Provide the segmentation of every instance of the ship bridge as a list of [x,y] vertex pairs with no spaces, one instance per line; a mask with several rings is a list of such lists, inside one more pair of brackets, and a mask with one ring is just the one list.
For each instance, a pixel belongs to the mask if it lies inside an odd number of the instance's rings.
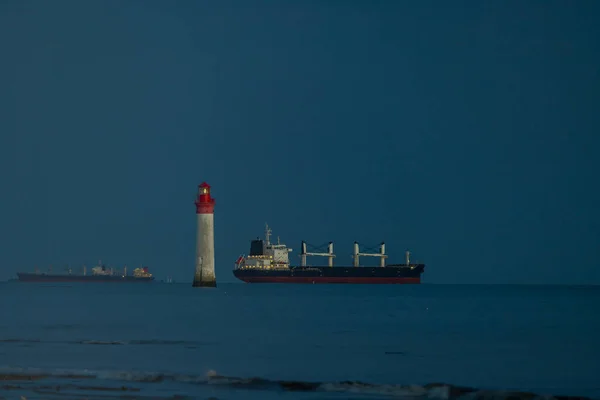
[[289,268],[289,253],[293,250],[280,242],[278,237],[277,244],[270,243],[270,237],[272,232],[267,223],[265,226],[265,239],[256,239],[251,241],[250,252],[247,257],[241,256],[236,263],[236,268],[246,268],[285,269]]

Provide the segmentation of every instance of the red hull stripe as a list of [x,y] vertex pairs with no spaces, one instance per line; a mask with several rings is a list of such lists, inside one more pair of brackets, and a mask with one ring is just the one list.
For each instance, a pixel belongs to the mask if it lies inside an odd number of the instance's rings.
[[239,277],[242,281],[249,283],[291,283],[320,284],[329,283],[352,284],[420,284],[420,278],[418,277],[411,278],[407,277],[391,277],[387,278],[357,277]]

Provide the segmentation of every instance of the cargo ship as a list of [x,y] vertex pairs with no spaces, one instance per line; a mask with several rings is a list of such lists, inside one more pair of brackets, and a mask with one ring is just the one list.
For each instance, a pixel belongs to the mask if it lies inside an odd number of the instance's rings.
[[[277,283],[334,284],[420,284],[425,265],[420,263],[410,263],[410,252],[406,251],[406,260],[404,264],[386,264],[385,243],[381,243],[377,252],[368,253],[360,251],[359,243],[354,242],[353,265],[343,266],[334,266],[333,260],[335,256],[333,249],[333,243],[329,242],[326,252],[307,252],[307,242],[302,241],[300,254],[301,260],[300,265],[294,266],[289,263],[289,254],[292,250],[277,240],[277,244],[271,244],[270,239],[271,231],[266,224],[265,233],[265,240],[257,239],[251,241],[249,254],[238,257],[234,264],[233,274],[237,278],[247,283]],[[311,266],[306,264],[307,256],[323,256],[328,258],[328,266]],[[360,258],[365,256],[380,257],[380,266],[360,266]]]
[[48,272],[17,272],[18,281],[23,282],[87,282],[92,283],[96,282],[100,283],[113,282],[151,282],[155,279],[152,274],[148,272],[148,267],[135,268],[132,275],[127,275],[127,269],[125,266],[122,272],[117,272],[112,268],[108,268],[100,262],[99,264],[91,269],[91,274],[87,274],[86,268],[84,265],[82,273],[73,273],[72,269],[68,268],[66,273],[52,273],[50,269]]

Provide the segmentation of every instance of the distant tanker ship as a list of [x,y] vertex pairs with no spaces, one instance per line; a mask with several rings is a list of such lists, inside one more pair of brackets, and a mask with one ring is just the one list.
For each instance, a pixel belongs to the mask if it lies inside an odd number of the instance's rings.
[[116,272],[112,268],[108,268],[100,262],[99,265],[92,268],[89,276],[86,272],[86,268],[83,266],[83,273],[73,274],[71,269],[69,268],[67,273],[37,272],[17,272],[18,280],[22,282],[112,282],[152,282],[155,278],[148,271],[148,267],[142,267],[134,269],[132,275],[127,275],[127,268],[125,267],[122,272]]
[[[381,243],[379,253],[360,253],[358,243],[354,242],[354,266],[333,266],[333,242],[329,243],[327,252],[320,253],[312,252],[307,252],[306,243],[302,240],[301,249],[301,266],[290,266],[288,254],[293,250],[281,243],[274,244],[270,243],[270,229],[266,225],[265,240],[257,239],[251,241],[249,256],[242,255],[236,260],[233,273],[236,278],[248,283],[306,283],[315,284],[319,283],[358,284],[421,284],[421,276],[426,265],[417,263],[410,263],[410,253],[406,251],[406,263],[385,265],[385,244]],[[306,266],[306,256],[324,256],[329,258],[329,266]],[[380,267],[374,267],[360,266],[359,261],[360,256],[371,256],[380,257]]]

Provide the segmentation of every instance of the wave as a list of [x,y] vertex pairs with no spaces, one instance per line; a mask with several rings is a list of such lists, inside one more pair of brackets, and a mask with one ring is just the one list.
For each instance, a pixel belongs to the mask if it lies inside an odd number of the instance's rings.
[[214,343],[196,341],[174,340],[144,339],[140,340],[96,340],[92,339],[88,340],[64,341],[43,341],[39,339],[8,338],[0,338],[0,343],[56,343],[73,344],[96,345],[184,345],[188,346],[209,345]]
[[73,344],[98,345],[181,345],[188,346],[209,345],[214,343],[194,341],[176,340],[167,340],[149,339],[144,340],[136,340],[114,341],[92,340],[85,340],[81,341],[67,342]]
[[70,342],[67,343],[77,344],[81,344],[100,345],[125,345],[126,343],[127,342],[119,341],[111,341],[91,340],[86,340],[82,341]]
[[42,329],[47,330],[70,330],[77,329],[81,327],[81,325],[77,324],[52,324],[43,326],[42,325]]
[[[556,395],[543,395],[529,392],[494,390],[481,389],[444,383],[433,383],[422,385],[384,384],[368,383],[359,381],[319,382],[288,380],[279,380],[257,377],[237,377],[222,375],[210,370],[205,375],[192,375],[137,371],[105,371],[57,369],[53,370],[15,367],[0,367],[0,381],[12,381],[14,388],[24,388],[17,383],[52,379],[56,380],[65,379],[119,381],[146,383],[153,383],[169,381],[199,385],[214,385],[227,388],[270,391],[303,392],[335,392],[339,393],[393,397],[434,400],[594,400],[588,397]],[[104,386],[76,386],[80,388],[100,390],[111,390]],[[52,387],[57,389],[75,386],[71,383],[62,385],[53,383]],[[135,387],[120,386],[121,390],[138,391]]]

